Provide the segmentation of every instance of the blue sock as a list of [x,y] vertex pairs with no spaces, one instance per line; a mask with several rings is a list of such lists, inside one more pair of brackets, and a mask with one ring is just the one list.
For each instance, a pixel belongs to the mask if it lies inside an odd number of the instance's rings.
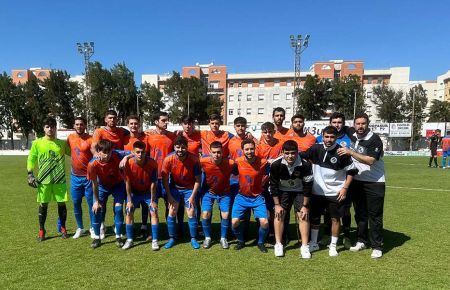
[[244,238],[242,230],[242,225],[240,224],[236,227],[232,227],[232,229],[238,241],[243,243],[244,242]]
[[264,228],[261,226],[259,227],[258,244],[264,244],[266,237],[266,236],[268,232],[268,228]]
[[196,238],[197,233],[197,229],[198,225],[196,216],[193,217],[188,219],[189,230],[191,238]]
[[169,238],[174,238],[176,233],[176,217],[173,217],[169,215],[167,217],[167,223]]
[[151,227],[152,231],[152,239],[154,240],[158,240],[158,236],[159,226],[158,224],[153,225],[152,223]]
[[207,219],[203,218],[202,221],[202,226],[204,234],[206,238],[210,238],[211,236],[211,218]]
[[82,204],[82,200],[81,198],[77,200],[74,200],[73,203],[74,209],[73,209],[77,225],[78,228],[82,229],[84,228],[83,224],[82,213],[82,209],[81,202]]
[[101,235],[100,234],[100,230],[102,219],[102,213],[103,209],[99,209],[96,214],[93,214],[92,226],[94,230],[94,234],[97,236]]
[[133,240],[133,224],[126,224],[126,232],[127,240]]
[[227,232],[228,232],[229,224],[230,220],[228,219],[222,219],[221,222],[221,238],[226,238]]
[[122,207],[122,205],[118,206],[115,206],[114,209],[115,214],[114,217],[116,232],[116,238],[119,237],[120,237],[122,227],[124,219]]

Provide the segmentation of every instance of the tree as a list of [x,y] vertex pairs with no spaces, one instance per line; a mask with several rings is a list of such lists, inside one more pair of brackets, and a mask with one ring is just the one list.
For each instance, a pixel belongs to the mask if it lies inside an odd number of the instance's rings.
[[[16,122],[14,125],[16,130],[20,130],[22,134],[27,140],[27,148],[28,146],[29,136],[32,132],[34,127],[33,122],[33,114],[35,114],[37,110],[32,107],[37,103],[33,100],[34,97],[29,93],[29,89],[26,88],[25,84],[18,84],[14,89],[13,96],[12,100],[15,102],[12,113],[14,118]],[[35,80],[33,86],[38,85]],[[43,129],[41,126],[41,132]]]
[[[405,105],[404,109],[405,121],[409,122],[413,122],[413,132],[414,140],[420,139],[420,136],[422,125],[427,115],[425,111],[428,101],[427,97],[426,92],[423,87],[419,84],[411,88],[406,96]],[[414,114],[413,111],[413,106],[414,108]]]
[[316,120],[320,119],[326,115],[326,110],[329,105],[329,93],[331,90],[331,84],[329,80],[325,79],[320,79],[317,75],[313,76],[307,75],[303,88],[300,89],[296,92],[298,96],[298,109],[296,113],[300,113],[311,120]]
[[151,85],[146,82],[141,84],[140,91],[141,96],[140,97],[141,100],[140,109],[141,116],[143,117],[143,122],[151,123],[152,114],[160,111],[164,109],[165,105],[163,101],[162,102],[163,93],[159,91],[159,90],[155,85]]
[[94,126],[103,125],[104,121],[104,115],[105,111],[111,108],[114,108],[113,98],[111,97],[111,93],[113,89],[113,82],[111,74],[109,70],[103,68],[102,64],[98,62],[94,62],[89,64],[88,76],[87,77],[88,90],[85,91],[85,95],[83,99],[83,103],[86,107],[86,94],[89,94],[90,100],[90,117]]
[[354,117],[355,107],[355,93],[356,95],[356,113],[364,111],[364,91],[360,77],[357,75],[350,75],[340,79],[336,79],[332,84],[332,92],[330,97],[330,101],[333,111],[342,113],[349,119]]
[[124,63],[114,65],[110,72],[111,73],[112,87],[111,95],[113,107],[118,111],[119,124],[124,125],[126,121],[126,117],[133,114],[139,115],[139,112],[137,112],[137,101],[141,102],[142,101],[137,99],[142,96],[138,93],[134,78],[134,72],[128,69]]
[[429,117],[428,122],[446,122],[450,121],[450,103],[446,101],[432,100],[432,101],[429,112]]
[[15,87],[13,83],[11,78],[4,72],[0,76],[0,126],[6,129],[8,135],[11,140],[11,149],[14,150],[13,134],[15,131],[14,121],[14,117],[13,113],[15,109],[15,106],[17,103],[14,97],[14,93]]
[[402,122],[404,119],[404,112],[405,104],[403,96],[403,91],[396,91],[388,86],[384,84],[380,86],[373,87],[373,96],[371,100],[376,105],[377,111],[378,116],[385,122]]

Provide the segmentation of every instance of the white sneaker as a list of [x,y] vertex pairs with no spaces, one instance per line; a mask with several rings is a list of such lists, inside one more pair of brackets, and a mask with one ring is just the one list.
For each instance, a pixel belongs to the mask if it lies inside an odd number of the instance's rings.
[[100,238],[101,240],[105,239],[105,228],[104,223],[101,223],[100,230]]
[[160,248],[158,242],[158,240],[153,240],[151,246],[152,250],[155,251],[159,250]]
[[283,245],[280,243],[276,243],[274,246],[274,253],[276,257],[282,257],[284,256]]
[[123,250],[127,250],[131,248],[133,245],[133,240],[126,240],[126,241],[122,248]]
[[300,249],[300,253],[302,258],[305,259],[309,259],[311,258],[311,254],[309,248],[309,246],[304,246],[302,245]]
[[310,242],[309,245],[309,250],[311,253],[319,250],[320,248],[318,244],[319,243]]
[[362,250],[366,248],[365,244],[361,242],[358,242],[354,245],[356,246],[350,247],[350,249],[349,250],[353,252],[357,252]]
[[330,244],[329,247],[329,255],[330,257],[334,257],[338,256],[338,251],[337,253],[336,245],[334,244]]
[[88,230],[90,231],[90,235],[91,239],[95,239],[95,233],[93,227],[92,227]]
[[372,251],[371,258],[375,259],[383,257],[382,256],[382,251],[380,250],[373,249],[375,250]]
[[87,231],[85,229],[77,228],[77,229],[74,235],[73,234],[73,239],[77,239]]

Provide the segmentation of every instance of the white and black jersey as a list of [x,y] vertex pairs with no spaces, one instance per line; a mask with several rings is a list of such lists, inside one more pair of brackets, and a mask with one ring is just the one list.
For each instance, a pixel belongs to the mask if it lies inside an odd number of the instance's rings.
[[384,154],[383,148],[383,144],[379,136],[370,131],[362,138],[360,140],[355,132],[351,137],[351,149],[363,155],[369,156],[375,158],[376,162],[370,166],[366,164],[362,163],[357,160],[353,158],[353,161],[358,169],[359,170],[358,175],[355,175],[354,179],[359,181],[374,182],[385,182],[385,177],[383,156]]
[[269,188],[271,195],[280,195],[281,192],[302,192],[306,198],[307,197],[311,196],[311,192],[313,183],[313,176],[312,167],[310,162],[299,157],[297,159],[291,167],[284,158],[280,156],[272,162],[270,169]]
[[306,153],[307,157],[312,163],[314,177],[313,194],[323,196],[337,196],[337,195],[344,185],[347,177],[347,175],[355,175],[358,171],[353,162],[351,157],[347,155],[339,156],[337,149],[343,147],[336,143],[332,146],[327,148],[324,144],[314,144]]

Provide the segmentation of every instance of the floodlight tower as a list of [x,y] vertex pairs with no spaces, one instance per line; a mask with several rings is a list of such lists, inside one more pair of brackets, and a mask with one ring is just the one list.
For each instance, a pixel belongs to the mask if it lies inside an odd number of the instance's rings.
[[308,47],[310,35],[306,34],[304,38],[300,35],[295,36],[290,34],[290,44],[294,51],[294,67],[295,73],[294,77],[293,108],[293,114],[295,114],[297,110],[298,104],[298,90],[300,89],[301,79],[301,70],[300,66],[301,60],[301,55],[304,50]]
[[94,54],[94,42],[85,42],[82,44],[78,42],[77,44],[78,52],[84,56],[85,73],[85,77],[86,99],[86,113],[87,129],[88,133],[91,127],[90,112],[91,102],[90,95],[90,91],[88,79],[89,69],[89,64],[91,56]]

